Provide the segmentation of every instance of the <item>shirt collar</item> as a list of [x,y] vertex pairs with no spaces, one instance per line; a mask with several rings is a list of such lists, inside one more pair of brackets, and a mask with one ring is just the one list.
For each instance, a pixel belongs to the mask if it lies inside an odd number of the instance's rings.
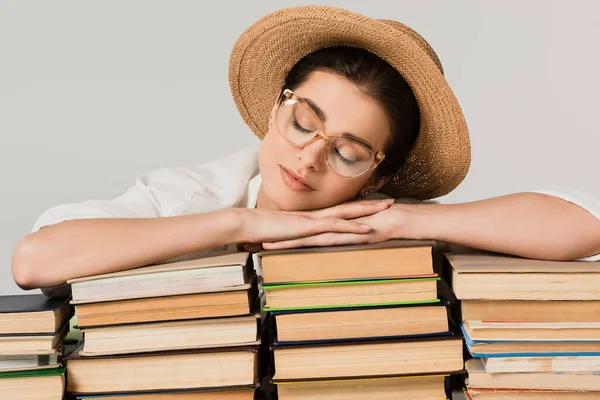
[[251,179],[248,183],[246,208],[256,208],[257,201],[260,188],[262,181],[261,175],[257,174],[256,176]]

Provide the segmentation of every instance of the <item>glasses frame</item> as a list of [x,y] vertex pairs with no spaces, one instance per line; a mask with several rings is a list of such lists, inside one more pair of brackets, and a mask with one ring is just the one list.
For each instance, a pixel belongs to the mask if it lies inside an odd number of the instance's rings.
[[[334,135],[327,133],[323,122],[309,104],[302,98],[289,89],[285,89],[280,96],[274,117],[275,121],[275,127],[281,137],[289,143],[300,148],[304,148],[321,138],[326,142],[324,155],[326,164],[331,171],[344,178],[355,178],[360,177],[379,165],[385,158],[385,154],[379,150],[375,152],[367,147],[366,143],[351,137],[340,135]],[[279,128],[279,110],[284,102],[293,98],[312,115],[319,124],[319,128],[316,132],[314,137],[302,144],[295,143],[290,140],[283,134]],[[356,143],[362,146],[372,155],[373,161],[371,165],[363,172],[357,175],[351,176],[341,175],[333,169],[329,163],[328,157],[330,146],[336,139],[345,139]]]

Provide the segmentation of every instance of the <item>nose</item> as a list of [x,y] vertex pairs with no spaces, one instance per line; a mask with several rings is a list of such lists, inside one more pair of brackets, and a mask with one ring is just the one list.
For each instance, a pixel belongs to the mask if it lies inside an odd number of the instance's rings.
[[315,171],[322,171],[325,164],[326,141],[320,138],[300,149],[298,157],[300,162],[303,167],[309,170]]

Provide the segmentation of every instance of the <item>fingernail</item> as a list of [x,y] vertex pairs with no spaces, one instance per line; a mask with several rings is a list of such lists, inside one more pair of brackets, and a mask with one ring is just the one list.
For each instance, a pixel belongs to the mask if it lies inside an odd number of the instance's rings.
[[360,227],[367,230],[371,230],[373,228],[369,225],[365,224],[361,224]]
[[382,199],[379,201],[385,204],[392,204],[394,203],[394,199]]

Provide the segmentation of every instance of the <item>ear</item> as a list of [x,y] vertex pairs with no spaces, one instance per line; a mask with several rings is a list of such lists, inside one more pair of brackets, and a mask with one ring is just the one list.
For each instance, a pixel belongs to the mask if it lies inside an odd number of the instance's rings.
[[274,119],[275,111],[277,108],[277,103],[275,103],[269,115],[268,129],[269,131],[271,127],[274,122]]
[[379,177],[374,174],[361,189],[359,194],[363,197],[367,197],[369,193],[377,191],[383,187],[389,180],[389,177]]

